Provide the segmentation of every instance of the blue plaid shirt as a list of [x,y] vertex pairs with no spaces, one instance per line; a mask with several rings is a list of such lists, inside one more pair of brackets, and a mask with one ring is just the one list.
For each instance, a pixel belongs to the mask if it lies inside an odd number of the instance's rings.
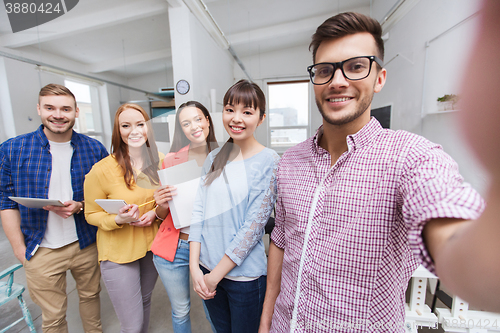
[[[13,196],[37,198],[48,198],[48,193],[51,175],[52,163],[52,157],[50,151],[50,145],[41,125],[36,131],[18,136],[8,140],[0,145],[0,210],[11,209],[19,209],[21,217],[21,230],[25,239],[27,260],[31,259],[43,239],[47,225],[48,211],[43,209],[27,208],[9,199],[8,196]],[[85,175],[89,172],[94,164],[108,155],[107,150],[99,141],[73,131],[71,141],[73,152],[71,163],[71,178],[74,201],[84,201],[83,187]],[[95,242],[97,228],[87,223],[83,214],[75,214],[74,216],[80,247],[82,249]]]

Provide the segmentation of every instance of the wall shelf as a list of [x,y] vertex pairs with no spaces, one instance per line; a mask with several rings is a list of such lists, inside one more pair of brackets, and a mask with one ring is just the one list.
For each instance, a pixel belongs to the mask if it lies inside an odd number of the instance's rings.
[[454,109],[456,110],[451,110],[435,111],[427,112],[426,115],[428,115],[443,114],[459,112],[460,110],[458,109]]

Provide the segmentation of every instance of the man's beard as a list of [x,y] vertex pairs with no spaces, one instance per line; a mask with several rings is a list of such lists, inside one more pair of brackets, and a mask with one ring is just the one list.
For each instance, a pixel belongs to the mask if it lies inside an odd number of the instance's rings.
[[47,119],[46,122],[42,122],[42,123],[46,129],[55,134],[63,134],[68,132],[72,130],[75,124],[75,120],[71,121],[70,121],[65,125],[68,125],[64,128],[58,129],[60,128],[52,128],[52,125]]
[[323,119],[328,123],[332,125],[339,126],[347,124],[355,120],[365,113],[365,112],[371,104],[373,97],[373,93],[371,96],[367,96],[362,100],[361,100],[356,109],[353,113],[347,114],[344,118],[338,119],[331,118],[328,114],[325,113],[320,102],[316,99],[316,103],[319,110],[321,114]]

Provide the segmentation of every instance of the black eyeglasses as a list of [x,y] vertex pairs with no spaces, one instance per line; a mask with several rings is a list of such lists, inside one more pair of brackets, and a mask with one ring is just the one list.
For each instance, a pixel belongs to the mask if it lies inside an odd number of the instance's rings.
[[340,68],[345,78],[352,81],[361,80],[369,76],[371,71],[372,64],[374,61],[381,67],[383,67],[383,62],[377,56],[360,56],[334,63],[327,63],[327,62],[315,64],[307,67],[307,71],[309,72],[311,82],[316,85],[323,85],[328,83],[333,77],[337,69]]

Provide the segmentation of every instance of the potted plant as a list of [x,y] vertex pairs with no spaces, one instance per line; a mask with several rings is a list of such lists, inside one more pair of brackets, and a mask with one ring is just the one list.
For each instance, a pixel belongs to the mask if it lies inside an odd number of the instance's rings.
[[456,104],[459,100],[459,96],[454,94],[445,94],[444,96],[440,97],[437,98],[438,106],[438,111],[443,111],[456,110]]

